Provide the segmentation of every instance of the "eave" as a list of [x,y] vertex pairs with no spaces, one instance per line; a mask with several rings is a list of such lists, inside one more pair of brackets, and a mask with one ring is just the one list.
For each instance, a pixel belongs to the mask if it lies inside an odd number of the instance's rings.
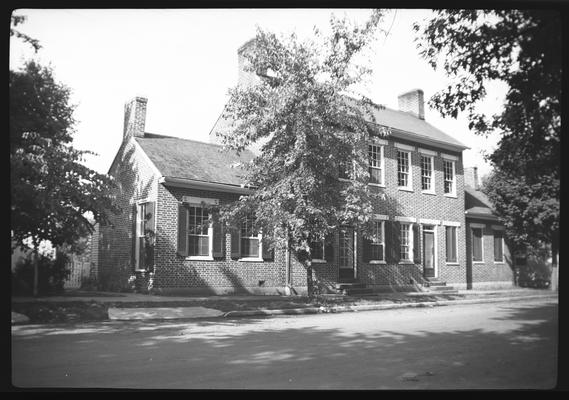
[[494,215],[485,213],[475,213],[467,211],[465,211],[465,214],[466,218],[471,219],[481,219],[493,221],[500,221],[499,218]]
[[166,186],[195,189],[210,190],[240,194],[250,194],[252,190],[242,185],[238,185],[214,182],[205,181],[183,178],[161,176],[158,180],[158,182]]
[[435,147],[444,149],[460,153],[465,150],[471,149],[470,147],[462,145],[453,144],[443,141],[422,136],[415,133],[412,133],[395,128],[391,127],[386,127],[391,130],[391,137],[398,138],[416,142],[422,144],[431,145]]

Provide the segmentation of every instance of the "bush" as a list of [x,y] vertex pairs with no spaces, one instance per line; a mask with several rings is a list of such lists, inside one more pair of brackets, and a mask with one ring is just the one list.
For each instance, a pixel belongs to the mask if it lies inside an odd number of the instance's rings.
[[[38,295],[58,294],[63,292],[64,288],[64,283],[71,271],[67,268],[69,257],[63,253],[57,252],[55,260],[43,256],[39,256],[38,265]],[[12,274],[12,295],[33,295],[34,269],[33,257],[29,256],[17,263],[15,269]]]

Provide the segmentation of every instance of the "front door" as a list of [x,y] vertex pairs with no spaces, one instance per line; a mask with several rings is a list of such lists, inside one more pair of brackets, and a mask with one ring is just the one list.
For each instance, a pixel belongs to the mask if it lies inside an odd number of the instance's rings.
[[430,226],[426,226],[423,230],[423,236],[424,252],[423,256],[424,264],[424,277],[435,277],[435,241],[434,228]]
[[338,257],[339,269],[339,278],[340,282],[350,281],[354,279],[354,231],[352,228],[342,227],[339,231],[339,253]]

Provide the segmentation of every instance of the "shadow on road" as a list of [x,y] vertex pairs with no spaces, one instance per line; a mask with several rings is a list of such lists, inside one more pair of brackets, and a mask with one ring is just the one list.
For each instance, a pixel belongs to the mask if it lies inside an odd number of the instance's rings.
[[[97,373],[102,382],[115,371],[112,387],[132,387],[129,379],[137,379],[135,387],[162,388],[235,388],[394,389],[547,389],[556,385],[557,323],[557,305],[553,303],[523,307],[503,306],[504,314],[498,318],[506,323],[465,330],[432,329],[412,332],[391,329],[387,326],[370,333],[316,326],[289,327],[285,318],[271,327],[264,318],[194,320],[190,322],[119,322],[12,328],[21,344],[13,350],[18,380],[22,384],[36,380],[39,385],[58,386],[57,380],[50,376],[49,361],[37,358],[35,344],[39,339],[56,342],[58,337],[65,336],[66,351],[88,354],[88,359],[103,370]],[[74,368],[74,382],[88,388],[95,375],[87,362]],[[158,384],[150,378],[158,366],[168,366],[171,374]],[[47,373],[45,377],[33,376],[34,369]],[[260,377],[256,384],[249,386],[253,375]],[[152,363],[141,362],[141,354]],[[108,334],[116,346],[110,346]]]

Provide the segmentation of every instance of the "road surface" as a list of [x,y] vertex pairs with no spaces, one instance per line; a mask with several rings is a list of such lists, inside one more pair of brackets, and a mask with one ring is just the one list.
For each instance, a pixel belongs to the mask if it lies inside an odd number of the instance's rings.
[[540,299],[488,304],[456,305],[440,307],[260,318],[218,319],[167,322],[145,321],[23,326],[12,326],[12,382],[16,387],[193,389],[549,389],[556,385],[557,361],[557,301]]

